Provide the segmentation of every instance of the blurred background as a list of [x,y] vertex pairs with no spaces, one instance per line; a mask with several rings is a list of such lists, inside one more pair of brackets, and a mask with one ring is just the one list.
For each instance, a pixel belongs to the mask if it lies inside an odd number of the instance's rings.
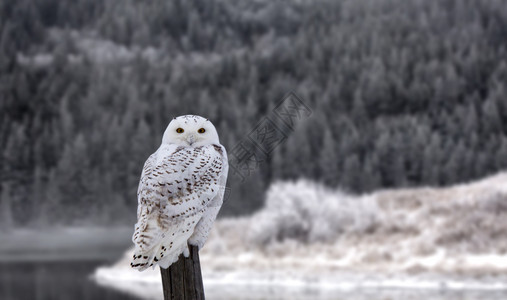
[[[222,144],[230,151],[293,90],[312,111],[311,116],[300,118],[291,132],[246,178],[229,173],[230,193],[202,259],[205,286],[211,298],[255,299],[248,284],[249,280],[268,288],[257,296],[267,298],[371,299],[367,283],[360,286],[364,292],[336,293],[337,289],[371,281],[397,290],[385,299],[407,299],[406,293],[396,289],[426,283],[437,289],[409,294],[414,299],[485,299],[481,288],[492,290],[489,299],[504,299],[507,270],[507,176],[500,172],[507,167],[507,3],[502,0],[473,1],[469,0],[301,0],[252,1],[242,0],[107,0],[1,0],[0,13],[0,299],[131,299],[148,295],[140,286],[137,293],[91,280],[90,275],[104,279],[114,271],[118,282],[127,271],[119,265],[95,273],[96,267],[114,263],[130,245],[137,205],[136,190],[144,160],[159,146],[164,129],[173,117],[191,113],[209,118],[217,128]],[[441,293],[442,282],[460,292]],[[287,288],[286,280],[296,280],[298,289]],[[224,283],[222,274],[237,274]],[[222,286],[237,287],[225,293]],[[261,281],[269,273],[273,281]],[[302,269],[309,278],[298,277]]]

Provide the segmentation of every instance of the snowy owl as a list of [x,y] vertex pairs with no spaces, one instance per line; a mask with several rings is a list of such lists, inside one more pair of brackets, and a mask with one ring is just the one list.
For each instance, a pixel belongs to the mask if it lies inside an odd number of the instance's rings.
[[217,132],[213,124],[208,120],[202,117],[193,115],[186,115],[175,118],[171,121],[164,133],[161,145],[156,152],[151,155],[145,163],[138,188],[138,204],[137,215],[138,221],[135,226],[135,231],[132,238],[135,248],[131,266],[141,271],[157,264],[163,268],[167,268],[176,261],[182,252],[187,258],[189,254],[188,244],[197,246],[200,250],[205,242],[222,203],[228,171],[228,162],[225,148],[220,144]]

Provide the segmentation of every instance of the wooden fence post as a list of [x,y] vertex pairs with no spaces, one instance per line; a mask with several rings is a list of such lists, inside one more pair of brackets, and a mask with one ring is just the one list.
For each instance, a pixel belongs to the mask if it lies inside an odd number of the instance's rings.
[[174,263],[167,269],[160,268],[161,272],[164,298],[166,300],[203,300],[205,299],[199,258],[198,247],[196,246],[189,245],[190,256],[186,258],[181,254],[178,261]]

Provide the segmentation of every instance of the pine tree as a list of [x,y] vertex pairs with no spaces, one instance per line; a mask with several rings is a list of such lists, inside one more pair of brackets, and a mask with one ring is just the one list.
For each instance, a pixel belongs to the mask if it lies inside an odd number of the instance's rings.
[[362,191],[372,191],[380,187],[382,182],[378,168],[378,158],[373,154],[366,158],[363,164],[363,168],[362,173],[363,173],[362,184]]
[[325,131],[323,145],[322,149],[318,157],[319,168],[320,172],[320,177],[324,183],[330,186],[336,186],[338,182],[338,155],[337,150],[335,146],[336,143],[330,129],[328,127]]
[[495,161],[494,163],[498,170],[499,169],[506,169],[507,167],[507,137],[503,136],[501,139],[500,144],[495,155]]
[[363,177],[361,172],[362,168],[358,157],[356,154],[352,154],[345,159],[343,170],[342,181],[343,186],[350,189],[355,192],[361,191],[363,186]]
[[11,202],[12,201],[10,187],[9,183],[3,182],[1,186],[0,201],[0,215],[1,225],[0,230],[4,231],[8,231],[13,228],[14,224],[13,208]]
[[31,200],[34,204],[32,206],[34,210],[32,216],[33,214],[34,223],[39,226],[43,227],[49,225],[50,221],[47,214],[46,214],[48,210],[44,207],[49,204],[47,202],[45,185],[43,179],[43,171],[40,167],[36,167],[33,176],[32,192],[30,196]]
[[482,108],[482,114],[483,116],[482,121],[483,133],[488,136],[502,131],[502,124],[501,119],[497,105],[493,98],[489,98],[483,103]]

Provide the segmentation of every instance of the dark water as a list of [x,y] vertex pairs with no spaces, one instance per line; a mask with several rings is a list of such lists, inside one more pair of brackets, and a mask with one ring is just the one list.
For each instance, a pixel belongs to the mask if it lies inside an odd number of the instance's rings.
[[84,299],[95,300],[138,300],[132,296],[104,288],[97,285],[90,279],[90,275],[94,272],[95,268],[108,262],[100,261],[67,261],[65,262],[41,262],[19,263],[0,263],[0,300],[7,300],[78,300]]

